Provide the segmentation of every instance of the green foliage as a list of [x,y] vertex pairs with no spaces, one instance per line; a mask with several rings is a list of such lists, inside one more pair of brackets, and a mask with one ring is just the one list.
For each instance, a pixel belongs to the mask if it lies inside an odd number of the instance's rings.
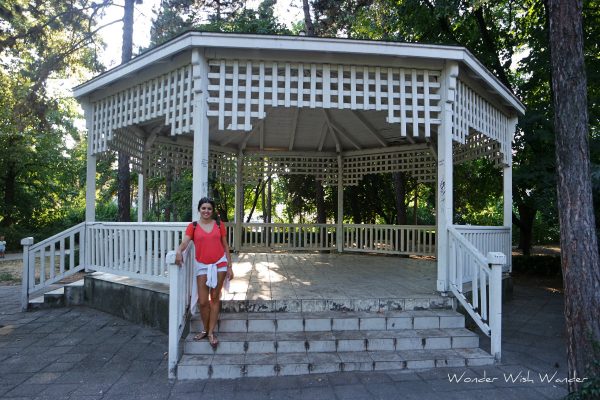
[[59,82],[64,78],[98,70],[93,44],[98,43],[94,25],[97,14],[106,3],[95,3],[85,0],[70,1],[44,0],[33,2],[10,0],[0,5],[0,12],[3,20],[0,38],[0,191],[0,226],[8,238],[9,248],[15,248],[22,237],[33,236],[37,240],[54,232],[68,216],[68,209],[83,206],[84,200],[81,191],[85,174],[80,173],[85,167],[85,142],[72,122],[80,117],[75,101],[61,94]]
[[543,277],[562,277],[561,262],[560,256],[541,255],[525,256],[518,255],[512,257],[512,263],[513,273],[517,275],[529,275]]

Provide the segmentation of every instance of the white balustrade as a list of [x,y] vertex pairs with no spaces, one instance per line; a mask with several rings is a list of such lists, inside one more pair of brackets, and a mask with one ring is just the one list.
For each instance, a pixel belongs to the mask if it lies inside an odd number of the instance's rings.
[[182,346],[181,341],[190,313],[191,298],[194,275],[194,268],[189,267],[193,264],[195,254],[194,245],[191,241],[188,247],[183,254],[184,266],[181,267],[175,264],[175,251],[171,251],[167,253],[166,260],[169,276],[169,322],[168,375],[170,379],[176,378],[176,371],[178,362],[182,353]]
[[276,249],[285,250],[328,250],[335,249],[335,225],[331,224],[295,224],[273,223],[269,224],[265,223],[244,223],[242,226],[242,250]]
[[175,249],[180,243],[188,223],[131,223],[95,222],[87,225],[88,236],[89,256],[87,260],[87,268],[97,271],[106,272],[136,278],[165,283],[169,282],[166,263],[166,256],[168,252]]
[[344,224],[343,241],[343,251],[364,252],[368,252],[390,254],[403,254],[435,256],[435,226],[391,225]]
[[[449,234],[449,244],[447,252],[449,259],[449,267],[448,276],[449,286],[453,294],[477,324],[484,334],[490,337],[492,346],[491,352],[499,362],[501,353],[501,315],[502,293],[502,269],[506,261],[505,255],[498,252],[488,252],[486,257],[460,232],[453,225],[448,228]],[[470,291],[470,299],[465,295]]]
[[506,264],[504,268],[504,272],[508,272],[512,271],[512,248],[511,227],[480,226],[460,225],[454,225],[454,228],[464,236],[480,253],[484,255],[490,252],[500,252],[506,255]]
[[84,269],[84,261],[85,257],[84,246],[79,245],[85,243],[86,238],[85,223],[81,223],[73,227],[33,245],[33,238],[26,238],[21,242],[24,246],[23,259],[22,292],[22,307],[26,308],[31,294],[39,291],[50,285],[68,277]]

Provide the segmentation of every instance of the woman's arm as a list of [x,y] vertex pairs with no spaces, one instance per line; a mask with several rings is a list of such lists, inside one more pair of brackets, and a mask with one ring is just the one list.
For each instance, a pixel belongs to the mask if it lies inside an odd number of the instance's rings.
[[190,241],[191,241],[191,237],[186,235],[184,235],[181,243],[177,249],[176,252],[176,256],[175,263],[180,266],[182,265],[183,261],[182,253],[183,253],[188,246]]
[[227,260],[227,273],[228,275],[230,280],[234,278],[234,276],[232,268],[232,262],[230,253],[230,249],[227,241],[227,237],[225,236],[221,236],[221,239],[223,247],[225,251],[225,253]]

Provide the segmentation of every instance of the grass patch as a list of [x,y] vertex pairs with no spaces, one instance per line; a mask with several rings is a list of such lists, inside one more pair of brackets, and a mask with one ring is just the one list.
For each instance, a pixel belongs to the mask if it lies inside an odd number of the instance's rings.
[[15,282],[19,280],[18,278],[14,276],[9,272],[0,272],[0,282]]

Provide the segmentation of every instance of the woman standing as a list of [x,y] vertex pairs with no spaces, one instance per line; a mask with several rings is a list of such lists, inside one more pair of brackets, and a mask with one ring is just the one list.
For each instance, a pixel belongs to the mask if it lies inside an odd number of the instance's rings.
[[208,337],[210,343],[213,348],[217,347],[218,341],[214,331],[219,317],[221,292],[225,279],[233,279],[232,263],[224,225],[214,213],[215,207],[214,201],[205,197],[199,200],[198,209],[200,216],[200,220],[189,224],[182,241],[176,252],[176,264],[182,265],[182,253],[189,244],[190,240],[193,240],[195,247],[194,267],[198,292],[198,301],[204,330],[195,336],[193,340],[200,340]]

